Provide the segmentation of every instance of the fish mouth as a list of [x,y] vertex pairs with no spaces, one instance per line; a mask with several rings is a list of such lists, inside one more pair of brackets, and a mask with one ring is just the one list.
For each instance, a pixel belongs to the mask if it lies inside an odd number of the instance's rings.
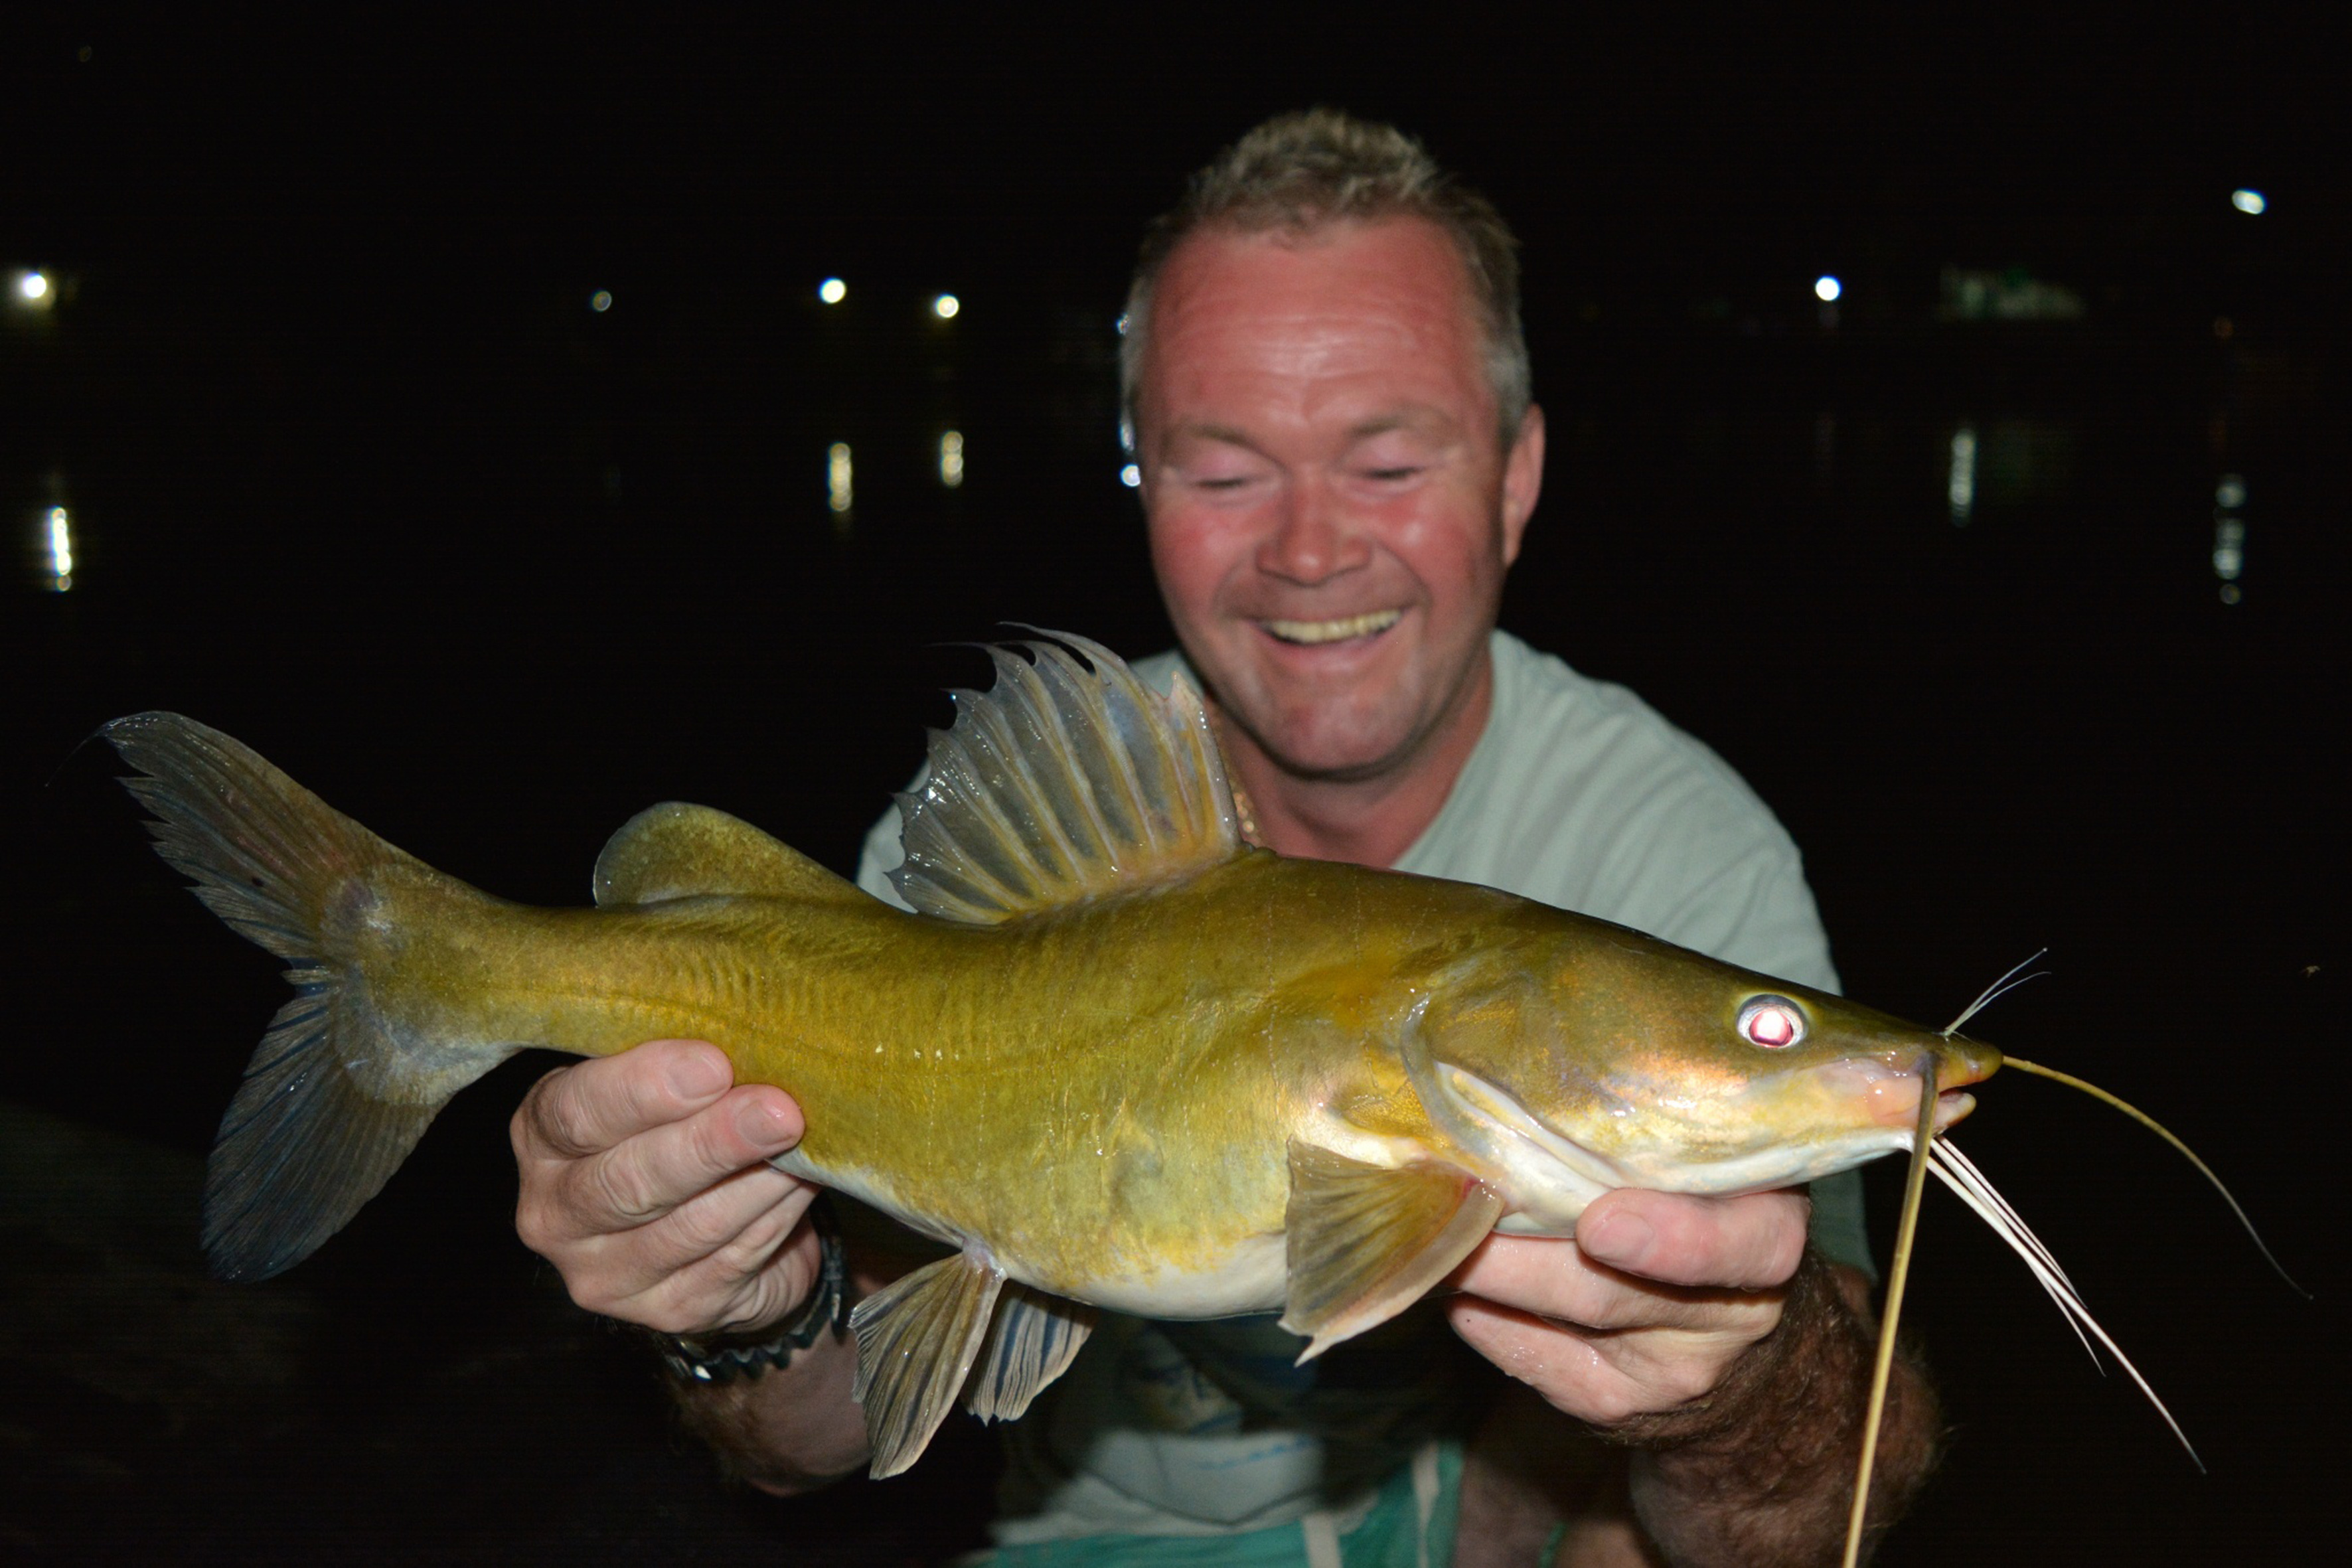
[[[1866,1121],[1886,1128],[1909,1130],[1917,1126],[1922,1074],[1866,1058],[1831,1064],[1822,1071],[1835,1091],[1854,1100]],[[1938,1134],[1968,1115],[1975,1109],[1975,1098],[1962,1088],[1944,1088],[1938,1090],[1934,1129]]]
[[1315,620],[1283,618],[1263,618],[1255,623],[1275,639],[1294,646],[1316,647],[1377,637],[1394,626],[1404,614],[1399,607],[1339,617]]

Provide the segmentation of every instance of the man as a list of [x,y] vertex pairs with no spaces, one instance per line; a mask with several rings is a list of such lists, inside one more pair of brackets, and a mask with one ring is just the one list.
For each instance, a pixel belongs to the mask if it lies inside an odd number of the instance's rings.
[[[1728,768],[1633,699],[1494,631],[1501,586],[1538,497],[1545,424],[1529,398],[1512,240],[1498,216],[1397,132],[1320,111],[1269,121],[1220,158],[1147,239],[1130,304],[1123,367],[1156,571],[1187,660],[1213,703],[1254,838],[1279,851],[1476,879],[1640,927],[1765,972],[1835,984],[1792,846]],[[1540,1398],[1496,1399],[1470,1442],[1416,1412],[1444,1403],[1438,1358],[1409,1340],[1368,1346],[1355,1370],[1286,1381],[1263,1321],[1101,1331],[1048,1401],[1017,1426],[1001,1539],[1012,1562],[1196,1562],[1204,1534],[1264,1561],[1455,1561],[1612,1563],[1809,1563],[1833,1552],[1842,1529],[1868,1353],[1866,1260],[1853,1208],[1825,1237],[1845,1263],[1806,1250],[1807,1200],[1790,1192],[1714,1201],[1627,1190],[1595,1202],[1572,1243],[1492,1237],[1456,1275],[1442,1314],[1462,1342]],[[807,1220],[811,1192],[764,1164],[802,1131],[790,1098],[771,1088],[730,1089],[727,1063],[711,1047],[666,1041],[542,1079],[515,1119],[524,1239],[556,1263],[581,1304],[672,1335],[731,1337],[773,1370],[685,1394],[690,1418],[757,1486],[794,1491],[857,1467],[866,1451],[843,1342],[771,1343],[815,1289],[822,1249]],[[1881,1510],[1892,1511],[1927,1467],[1933,1402],[1906,1370],[1882,1457]],[[896,850],[894,820],[870,840],[860,880],[877,894]],[[893,1266],[872,1243],[851,1250],[853,1276],[869,1287]],[[1594,1458],[1591,1431],[1631,1450],[1623,1467]],[[1138,667],[1164,683],[1174,656]]]

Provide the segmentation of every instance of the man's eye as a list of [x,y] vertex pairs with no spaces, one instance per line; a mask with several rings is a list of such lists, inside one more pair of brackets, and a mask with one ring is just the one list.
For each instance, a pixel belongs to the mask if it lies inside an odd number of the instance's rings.
[[1360,470],[1364,478],[1376,483],[1394,483],[1407,481],[1419,476],[1425,470],[1423,465],[1411,464],[1371,467]]

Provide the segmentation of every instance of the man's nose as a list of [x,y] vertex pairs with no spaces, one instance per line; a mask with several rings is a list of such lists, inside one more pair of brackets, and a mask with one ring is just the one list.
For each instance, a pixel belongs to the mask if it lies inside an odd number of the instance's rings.
[[1270,531],[1259,545],[1255,563],[1262,573],[1305,585],[1315,585],[1365,563],[1370,556],[1370,542],[1352,524],[1326,485],[1311,479],[1288,485],[1276,508]]

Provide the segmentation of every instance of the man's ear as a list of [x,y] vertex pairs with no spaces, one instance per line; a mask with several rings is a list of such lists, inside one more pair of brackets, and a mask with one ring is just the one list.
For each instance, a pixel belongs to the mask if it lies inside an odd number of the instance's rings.
[[1545,447],[1545,421],[1540,405],[1529,404],[1517,435],[1506,455],[1502,489],[1502,553],[1506,567],[1514,563],[1520,551],[1526,527],[1538,499],[1543,475]]

